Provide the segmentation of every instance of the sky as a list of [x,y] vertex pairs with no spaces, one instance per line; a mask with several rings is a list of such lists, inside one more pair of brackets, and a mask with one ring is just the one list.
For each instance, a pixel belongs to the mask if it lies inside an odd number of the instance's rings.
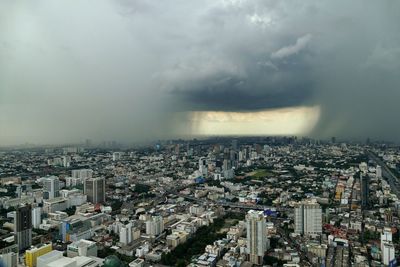
[[400,1],[339,1],[199,0],[58,0],[1,0],[0,5],[0,145],[27,143],[50,144],[82,141],[87,138],[97,141],[110,140],[129,142],[198,135],[304,135],[319,138],[335,137],[350,139],[380,139],[400,141],[400,125],[397,121],[400,110]]

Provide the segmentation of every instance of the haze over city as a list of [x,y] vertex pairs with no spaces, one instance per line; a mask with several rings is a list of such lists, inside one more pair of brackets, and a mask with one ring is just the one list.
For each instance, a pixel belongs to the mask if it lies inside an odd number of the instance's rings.
[[197,1],[121,0],[49,1],[17,1],[3,0],[0,4],[0,145],[11,145],[25,143],[49,144],[79,142],[88,138],[98,141],[107,140],[130,142],[208,135],[291,135],[364,140],[368,137],[373,139],[399,141],[400,129],[397,122],[400,72],[400,4],[396,1],[254,1],[228,0]]

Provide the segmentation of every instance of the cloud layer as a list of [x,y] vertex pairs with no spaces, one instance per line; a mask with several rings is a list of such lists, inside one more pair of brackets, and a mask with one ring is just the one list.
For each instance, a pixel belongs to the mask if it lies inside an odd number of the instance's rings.
[[244,112],[301,106],[320,106],[321,118],[315,129],[310,129],[310,134],[320,137],[381,138],[399,140],[400,128],[395,122],[399,111],[400,53],[400,3],[377,1],[255,1],[223,0],[203,1],[115,0],[53,1],[49,0],[29,1],[0,1],[0,139],[0,143],[35,142],[63,142],[81,140],[87,137],[99,140],[112,139],[127,141],[191,134],[191,128],[185,115],[175,115],[193,111],[235,111]]

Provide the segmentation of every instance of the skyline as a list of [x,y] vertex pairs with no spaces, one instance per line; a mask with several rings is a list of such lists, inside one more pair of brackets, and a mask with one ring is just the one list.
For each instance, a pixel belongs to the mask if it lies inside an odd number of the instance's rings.
[[0,115],[0,146],[28,143],[48,144],[80,142],[88,138],[95,140],[115,140],[126,143],[185,137],[216,135],[289,135],[364,140],[368,137],[377,140],[399,141],[400,128],[396,123],[400,97],[398,73],[400,69],[400,36],[398,32],[400,3],[392,2],[337,1],[330,3],[315,1],[307,2],[273,1],[176,1],[172,2],[115,0],[111,1],[57,1],[42,0],[33,2],[15,1],[1,1],[0,6]]

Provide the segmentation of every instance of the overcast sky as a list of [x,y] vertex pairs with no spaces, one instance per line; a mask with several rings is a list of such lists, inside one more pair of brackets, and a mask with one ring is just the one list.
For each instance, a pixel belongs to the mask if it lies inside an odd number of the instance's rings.
[[25,0],[0,0],[0,145],[14,144],[27,142],[40,143],[75,142],[90,138],[94,140],[117,140],[125,142],[201,134],[297,134],[325,137],[400,139],[400,125],[398,121],[400,110],[400,1],[312,1],[176,0],[172,1],[150,0]]

